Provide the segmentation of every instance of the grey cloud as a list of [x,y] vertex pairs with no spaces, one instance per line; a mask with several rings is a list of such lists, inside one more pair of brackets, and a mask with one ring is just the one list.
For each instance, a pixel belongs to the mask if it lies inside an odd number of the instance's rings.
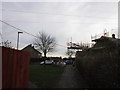
[[[62,3],[56,2],[31,2],[22,3],[18,2],[16,3],[12,2],[8,3],[6,2],[4,3],[3,4],[3,13],[2,11],[3,16],[3,20],[15,26],[32,34],[36,35],[38,32],[43,30],[52,35],[56,37],[58,43],[64,45],[65,46],[69,38],[73,37],[73,40],[77,42],[81,42],[82,41],[87,42],[91,42],[90,39],[90,35],[93,34],[97,34],[102,33],[105,28],[108,28],[109,32],[112,29],[117,27],[117,18],[118,14],[117,9],[117,3],[109,2],[93,2],[89,3],[83,2],[75,3],[77,2],[72,3],[68,2],[60,2]],[[26,45],[33,42],[34,37],[30,36],[26,34],[22,34],[20,38],[21,42],[20,47],[21,48]],[[14,33],[9,33],[6,37],[4,34],[5,38],[5,39],[14,40],[15,40],[17,31],[13,30],[8,26],[4,25],[3,32],[5,29],[6,33],[10,31]],[[59,46],[57,46],[56,49],[57,51],[53,53],[60,54],[62,53],[65,54],[67,46],[66,48]]]

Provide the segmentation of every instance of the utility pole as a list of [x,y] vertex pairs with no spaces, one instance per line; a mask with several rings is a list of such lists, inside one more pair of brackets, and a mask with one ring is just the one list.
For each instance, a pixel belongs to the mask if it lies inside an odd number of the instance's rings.
[[17,49],[18,51],[19,43],[19,34],[21,33],[22,34],[24,32],[18,32],[17,43]]

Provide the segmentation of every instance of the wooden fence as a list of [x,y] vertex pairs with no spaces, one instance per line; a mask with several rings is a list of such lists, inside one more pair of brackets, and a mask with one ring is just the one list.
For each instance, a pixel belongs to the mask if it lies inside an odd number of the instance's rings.
[[28,52],[21,51],[13,49],[2,47],[2,88],[28,88],[29,74],[28,76],[29,72],[29,63],[30,57]]

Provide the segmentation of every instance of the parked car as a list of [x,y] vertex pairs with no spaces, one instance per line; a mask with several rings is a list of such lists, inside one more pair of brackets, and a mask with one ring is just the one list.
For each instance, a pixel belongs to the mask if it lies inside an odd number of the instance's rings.
[[47,60],[46,59],[45,64],[53,64],[53,60]]
[[67,60],[64,62],[68,65],[72,64],[73,63],[72,60]]
[[44,61],[40,62],[40,65],[47,64],[45,65],[49,65],[53,64],[53,60],[45,60],[45,64]]
[[44,63],[44,61],[40,62],[40,65],[43,65]]
[[55,67],[56,66],[60,66],[65,67],[66,65],[66,63],[62,61],[57,62],[56,63],[54,62]]

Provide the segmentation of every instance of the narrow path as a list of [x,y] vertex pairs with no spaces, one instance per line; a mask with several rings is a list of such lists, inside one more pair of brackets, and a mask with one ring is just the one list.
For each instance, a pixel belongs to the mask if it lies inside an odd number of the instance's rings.
[[65,68],[65,70],[57,84],[55,88],[88,88],[88,86],[87,86],[85,81],[84,81],[82,77],[76,69],[73,69],[75,68],[71,66],[73,65],[67,65]]

